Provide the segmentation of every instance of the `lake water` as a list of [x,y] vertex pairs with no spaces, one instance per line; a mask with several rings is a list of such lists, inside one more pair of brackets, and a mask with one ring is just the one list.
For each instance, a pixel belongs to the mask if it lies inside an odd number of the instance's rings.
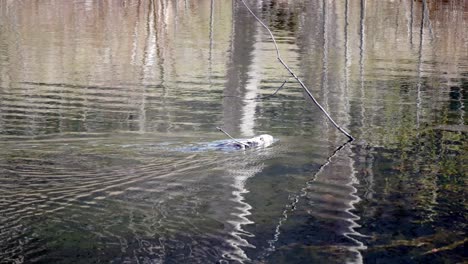
[[[282,58],[309,88],[337,123],[357,139],[350,143],[305,96],[302,89],[276,59],[276,50],[267,33],[238,0],[32,1],[0,0],[0,263],[461,263],[467,260],[467,212],[468,132],[467,117],[468,75],[468,1],[356,0],[279,0],[247,1],[255,13],[269,26],[276,37]],[[229,139],[215,128],[220,126],[239,139],[267,133],[279,141],[267,148],[233,151],[212,149],[213,141]],[[273,93],[286,79],[287,83],[275,96],[256,99]]]

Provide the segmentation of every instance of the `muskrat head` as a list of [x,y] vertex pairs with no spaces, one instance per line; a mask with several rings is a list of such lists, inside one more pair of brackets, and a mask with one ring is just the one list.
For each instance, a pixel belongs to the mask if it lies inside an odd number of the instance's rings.
[[254,143],[255,146],[266,147],[272,144],[273,144],[274,140],[272,136],[267,134],[263,134],[249,139],[249,141]]

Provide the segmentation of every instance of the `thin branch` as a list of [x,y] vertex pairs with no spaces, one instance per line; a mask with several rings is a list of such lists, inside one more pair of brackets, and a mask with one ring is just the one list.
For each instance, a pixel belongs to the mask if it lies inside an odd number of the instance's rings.
[[285,80],[280,87],[276,89],[274,93],[263,96],[258,96],[254,98],[245,98],[238,96],[233,96],[227,95],[222,97],[230,97],[239,98],[245,100],[255,100],[266,99],[275,96],[279,91],[279,90],[283,88],[287,81],[288,80]]
[[271,31],[255,14],[249,7],[244,0],[240,0],[247,9],[252,15],[268,32],[270,36],[273,41],[276,51],[278,61],[282,64],[285,68],[297,81],[309,97],[315,104],[326,116],[333,125],[340,131],[348,137],[351,142],[355,139],[351,135],[339,126],[326,111],[320,104],[312,94],[307,87],[282,59],[280,55],[279,49],[275,38]]
[[275,96],[279,91],[279,90],[283,88],[287,81],[286,79],[279,88],[276,89],[274,93],[264,96],[257,97],[257,99],[266,99],[270,97]]
[[423,255],[434,254],[439,252],[452,250],[456,248],[465,244],[468,240],[468,238],[465,238],[465,239],[458,241],[455,242],[449,245],[443,247],[437,248],[435,248],[431,250],[424,253],[423,254]]
[[221,128],[220,127],[216,127],[218,130],[222,132],[234,141],[239,144],[245,147],[245,148],[249,148],[250,146],[247,144],[241,142],[234,138],[229,134]]

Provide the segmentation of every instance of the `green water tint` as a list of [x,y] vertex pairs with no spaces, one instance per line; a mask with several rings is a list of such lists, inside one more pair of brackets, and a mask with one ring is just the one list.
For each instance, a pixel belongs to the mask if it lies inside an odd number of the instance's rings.
[[[281,55],[337,123],[357,139],[343,146],[347,138],[337,131],[304,95],[301,89],[275,59],[275,49],[268,35],[239,1],[87,1],[74,3],[46,1],[36,3],[16,2],[0,3],[0,263],[138,263],[242,263],[457,263],[466,260],[466,181],[468,158],[466,114],[468,60],[465,4],[434,1],[294,1],[247,2],[276,36]],[[243,151],[221,151],[209,148],[210,144],[229,139],[215,129],[218,125],[238,139],[266,133],[280,140],[268,148]],[[276,96],[269,97],[286,81]]]

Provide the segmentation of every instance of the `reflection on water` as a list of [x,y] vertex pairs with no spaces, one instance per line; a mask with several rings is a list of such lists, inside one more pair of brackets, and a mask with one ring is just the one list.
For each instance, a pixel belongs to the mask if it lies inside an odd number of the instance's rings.
[[[346,140],[304,96],[299,86],[290,80],[275,98],[251,100],[274,92],[290,76],[277,61],[271,39],[239,1],[92,1],[49,1],[29,2],[0,0],[0,263],[61,262],[171,263],[192,262],[272,263],[463,262],[466,239],[466,187],[467,142],[466,109],[468,65],[468,5],[463,1],[348,1],[309,0],[299,1],[248,1],[250,6],[272,29],[283,57],[337,122],[358,139],[343,146]],[[269,148],[244,151],[217,151],[203,145],[225,137],[214,129],[220,125],[237,137],[248,137],[265,132],[280,140]]]

